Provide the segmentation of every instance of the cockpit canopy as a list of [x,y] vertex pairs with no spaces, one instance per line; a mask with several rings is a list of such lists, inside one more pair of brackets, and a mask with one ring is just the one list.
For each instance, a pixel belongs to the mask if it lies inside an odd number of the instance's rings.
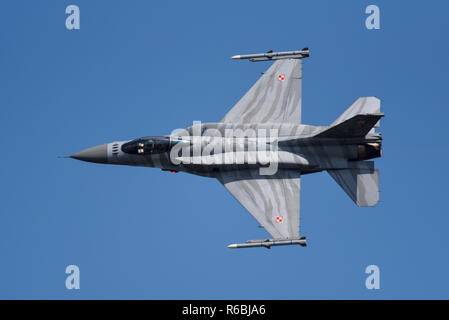
[[163,153],[169,151],[172,144],[170,137],[158,136],[149,136],[147,137],[139,138],[123,144],[121,148],[123,152],[130,154],[146,155],[151,154],[156,154]]

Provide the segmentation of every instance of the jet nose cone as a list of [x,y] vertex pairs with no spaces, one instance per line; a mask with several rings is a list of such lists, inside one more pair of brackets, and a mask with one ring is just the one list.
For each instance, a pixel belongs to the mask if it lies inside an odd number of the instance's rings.
[[70,156],[70,157],[75,159],[89,162],[100,163],[108,163],[107,150],[107,144],[92,147],[81,151],[75,154]]

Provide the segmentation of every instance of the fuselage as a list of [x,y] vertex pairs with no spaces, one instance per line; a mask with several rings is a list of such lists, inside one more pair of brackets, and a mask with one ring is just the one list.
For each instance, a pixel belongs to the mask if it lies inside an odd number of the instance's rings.
[[181,171],[203,176],[213,177],[217,171],[269,168],[273,170],[292,169],[304,174],[326,170],[350,168],[355,161],[365,160],[381,156],[381,137],[378,133],[369,134],[362,138],[343,139],[339,138],[320,138],[315,136],[330,127],[324,126],[314,126],[283,123],[279,124],[242,124],[220,123],[204,123],[194,125],[166,136],[151,136],[125,141],[118,141],[87,149],[72,156],[73,158],[86,161],[110,164],[151,167],[174,172]]

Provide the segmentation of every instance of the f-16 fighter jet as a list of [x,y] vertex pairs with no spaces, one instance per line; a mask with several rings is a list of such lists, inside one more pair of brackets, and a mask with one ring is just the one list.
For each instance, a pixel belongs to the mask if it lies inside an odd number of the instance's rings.
[[309,57],[309,48],[297,51],[281,52],[233,56],[232,59],[248,59],[252,61],[275,61],[253,86],[218,123],[196,123],[185,129],[175,131],[165,136],[148,136],[129,141],[118,141],[89,148],[70,156],[75,159],[97,163],[152,167],[174,172],[184,172],[217,179],[258,222],[273,238],[249,240],[244,243],[228,245],[229,248],[266,247],[297,244],[306,247],[306,238],[300,235],[300,183],[302,175],[325,170],[358,206],[373,206],[379,201],[379,170],[374,167],[374,161],[367,161],[381,156],[381,134],[374,131],[383,115],[380,111],[380,100],[375,97],[360,97],[329,126],[314,126],[301,124],[301,111],[302,59]]

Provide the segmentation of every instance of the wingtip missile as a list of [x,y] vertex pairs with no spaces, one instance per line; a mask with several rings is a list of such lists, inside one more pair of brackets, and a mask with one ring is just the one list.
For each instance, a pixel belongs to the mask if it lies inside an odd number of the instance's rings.
[[300,59],[304,58],[309,57],[309,49],[306,47],[301,50],[295,51],[278,52],[274,52],[271,50],[266,53],[259,54],[237,55],[232,56],[231,59],[237,60],[238,59],[248,59],[253,62],[260,61],[276,60],[285,59]]
[[273,246],[294,245],[300,245],[304,247],[307,245],[305,236],[297,239],[282,239],[278,240],[274,239],[256,240],[249,240],[245,243],[235,244],[231,244],[226,247],[234,249],[237,248],[263,247],[270,249],[272,245]]

